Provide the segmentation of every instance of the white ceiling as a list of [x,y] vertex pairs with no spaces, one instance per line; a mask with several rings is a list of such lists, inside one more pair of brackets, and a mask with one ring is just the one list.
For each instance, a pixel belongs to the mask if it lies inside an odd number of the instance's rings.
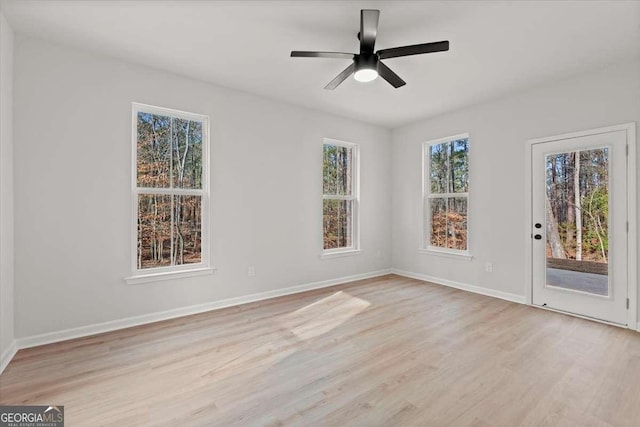
[[[16,31],[166,70],[193,78],[388,127],[395,127],[409,122],[499,97],[510,92],[569,77],[587,70],[640,57],[640,1],[528,2],[344,1],[59,1],[2,0],[3,12]],[[324,85],[349,64],[348,60],[299,58],[289,58],[290,50],[318,50],[356,52],[358,47],[359,12],[361,8],[381,9],[377,49],[442,40],[450,40],[451,50],[447,52],[385,60],[408,83],[396,90],[380,79],[366,85],[349,79],[334,91],[323,90]]]

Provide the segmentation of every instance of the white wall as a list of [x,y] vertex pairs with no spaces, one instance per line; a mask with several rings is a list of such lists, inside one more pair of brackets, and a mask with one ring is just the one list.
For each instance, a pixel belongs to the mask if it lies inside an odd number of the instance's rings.
[[[640,61],[611,67],[565,81],[399,128],[392,131],[392,201],[393,209],[392,240],[392,265],[397,269],[477,286],[522,297],[525,293],[524,269],[525,265],[524,219],[525,213],[525,143],[530,139],[640,120]],[[470,182],[469,243],[474,259],[470,261],[439,257],[417,252],[421,242],[421,142],[465,132],[470,133]],[[485,262],[493,262],[493,273],[485,273],[484,268]]]
[[[37,40],[17,36],[15,58],[15,232],[16,334],[18,338],[313,282],[390,268],[390,131],[370,125],[285,104]],[[139,285],[126,285],[122,278],[130,274],[130,249],[131,105],[133,101],[209,115],[211,119],[212,169],[212,262],[218,269],[213,275]],[[326,137],[361,143],[361,255],[327,260],[318,259],[321,249],[321,180],[322,138]],[[256,277],[247,277],[247,266],[255,266]]]
[[14,232],[13,223],[14,219],[13,154],[12,125],[13,75],[14,36],[11,28],[2,13],[0,13],[0,365],[4,361],[11,349],[14,339]]
[[[524,243],[521,238],[524,212],[524,160],[526,139],[640,120],[640,62],[611,67],[562,82],[389,131],[366,124],[305,109],[33,39],[17,37],[15,55],[14,110],[16,336],[20,338],[329,279],[391,268],[474,285],[516,296],[524,296]],[[122,279],[130,273],[130,102],[134,101],[210,115],[211,119],[213,263],[218,269],[213,275],[140,285],[126,285]],[[469,262],[418,253],[421,236],[421,142],[468,131],[471,138],[470,246],[475,258]],[[321,233],[321,142],[323,136],[361,143],[362,164],[361,255],[320,261]],[[486,261],[494,262],[494,273],[483,272]],[[255,266],[256,277],[246,277],[247,266]]]

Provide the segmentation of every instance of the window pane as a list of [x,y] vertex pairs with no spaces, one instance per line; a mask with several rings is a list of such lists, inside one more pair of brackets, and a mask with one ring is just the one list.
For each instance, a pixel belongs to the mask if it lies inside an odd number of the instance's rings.
[[445,197],[443,194],[468,193],[469,167],[469,141],[467,137],[438,144],[428,145],[428,158],[425,163],[429,168],[429,190],[425,196],[439,194],[444,196],[426,198],[424,208],[429,210],[431,221],[428,225],[429,237],[428,245],[447,249],[468,250],[467,233],[467,199],[466,194],[458,197]]
[[138,228],[137,261],[138,269],[166,266],[171,265],[171,196],[163,195],[158,195],[140,194],[138,197]]
[[467,138],[429,146],[430,182],[430,189],[433,194],[451,193],[468,192],[468,140]]
[[340,195],[351,195],[352,189],[352,149],[345,147],[337,147],[337,193]]
[[346,248],[352,246],[352,224],[353,200],[323,200],[324,249]]
[[546,213],[545,217],[546,243],[546,285],[606,296],[611,293],[608,266],[610,241],[617,237],[609,234],[609,196],[610,192],[609,167],[609,149],[605,148],[551,154],[546,156]]
[[468,139],[463,139],[454,141],[451,144],[452,152],[450,158],[450,166],[453,172],[451,175],[453,179],[453,192],[459,193],[460,192],[468,192]]
[[445,248],[447,243],[447,235],[446,198],[435,198],[430,200],[431,229],[430,232],[430,245],[432,246]]
[[165,188],[169,187],[171,150],[170,140],[171,126],[171,118],[166,116],[156,115],[148,113],[139,112],[137,116],[137,186],[145,188],[158,187]]
[[198,263],[201,261],[201,203],[202,199],[201,196],[174,196],[174,225],[173,236],[174,242],[173,246],[175,265],[185,264]]
[[449,147],[450,143],[446,143],[430,145],[429,150],[430,178],[430,183],[431,193],[435,193],[435,194],[448,192],[448,172]]
[[467,198],[449,198],[447,202],[447,248],[462,250],[467,250]]
[[175,118],[173,122],[173,186],[179,188],[202,188],[202,122],[180,119]]
[[325,144],[324,147],[323,172],[323,194],[332,195],[336,195],[337,181],[337,155],[338,147],[331,145]]

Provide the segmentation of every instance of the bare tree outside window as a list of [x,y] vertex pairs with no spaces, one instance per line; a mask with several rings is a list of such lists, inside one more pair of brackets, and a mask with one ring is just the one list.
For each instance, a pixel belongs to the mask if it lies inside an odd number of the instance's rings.
[[564,259],[608,264],[609,237],[609,147],[546,155],[546,211],[547,233],[547,258]]
[[467,136],[425,143],[425,190],[424,194],[425,230],[424,247],[464,252],[468,251],[468,225],[467,218],[468,204],[469,162],[469,141]]
[[193,118],[173,115],[169,109],[165,111],[156,107],[145,108],[141,105],[135,112],[136,139],[135,156],[136,172],[137,226],[136,265],[137,270],[202,263],[203,203],[204,192],[203,183],[204,175],[203,150],[206,128],[204,121],[198,115]]
[[323,247],[325,251],[344,249],[355,249],[356,243],[356,226],[357,194],[356,176],[357,172],[357,145],[332,141],[323,144]]

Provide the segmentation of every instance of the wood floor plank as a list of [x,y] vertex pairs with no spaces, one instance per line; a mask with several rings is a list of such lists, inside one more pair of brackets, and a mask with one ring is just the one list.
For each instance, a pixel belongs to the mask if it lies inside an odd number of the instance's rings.
[[391,275],[348,284],[19,351],[0,377],[0,404],[64,404],[68,425],[306,426],[310,425],[397,426],[637,426],[640,415],[640,334],[635,332],[407,278]]

